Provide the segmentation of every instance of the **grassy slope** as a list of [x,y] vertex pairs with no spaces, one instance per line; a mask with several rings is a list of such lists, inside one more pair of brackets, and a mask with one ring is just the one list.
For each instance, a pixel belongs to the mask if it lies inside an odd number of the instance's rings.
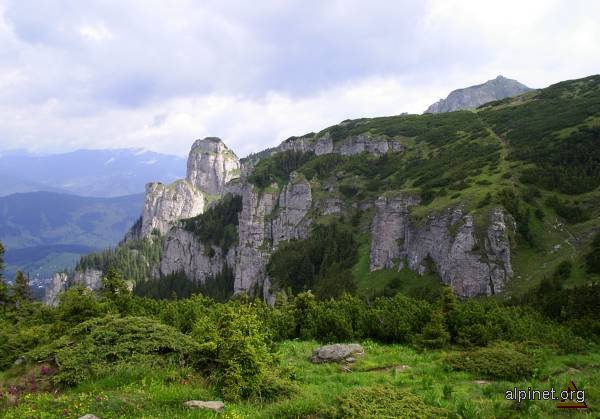
[[[548,350],[539,350],[538,357],[546,362],[532,379],[517,382],[495,381],[469,373],[449,371],[442,359],[449,353],[441,351],[429,351],[421,353],[409,347],[398,345],[381,345],[368,341],[363,343],[367,353],[351,367],[351,372],[343,372],[338,364],[312,364],[307,360],[318,343],[288,341],[281,344],[278,350],[285,364],[295,372],[296,393],[289,398],[272,402],[256,400],[238,403],[228,403],[225,414],[217,417],[231,418],[318,417],[336,405],[345,392],[357,386],[369,386],[389,384],[400,390],[407,390],[423,398],[428,405],[445,408],[463,418],[496,417],[536,418],[563,417],[565,412],[557,410],[553,401],[537,401],[523,403],[519,406],[504,399],[505,391],[514,388],[561,389],[571,380],[575,381],[579,389],[585,390],[587,405],[597,407],[600,403],[600,356],[597,352],[585,355],[556,355]],[[142,369],[138,367],[109,373],[105,377],[88,382],[57,396],[45,393],[28,395],[20,405],[5,412],[7,418],[37,417],[52,418],[74,418],[90,412],[102,418],[132,417],[149,418],[156,417],[185,418],[216,417],[214,413],[187,410],[182,404],[188,400],[215,400],[219,398],[202,379],[190,371],[175,370],[171,371]],[[570,417],[590,417],[582,412],[571,412]],[[402,365],[410,367],[399,371],[389,368]],[[477,383],[476,380],[486,380],[485,384]]]

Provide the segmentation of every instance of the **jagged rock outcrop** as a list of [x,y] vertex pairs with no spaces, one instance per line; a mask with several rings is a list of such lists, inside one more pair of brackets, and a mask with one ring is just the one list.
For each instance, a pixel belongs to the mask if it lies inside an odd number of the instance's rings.
[[210,137],[195,141],[188,156],[186,179],[180,179],[167,186],[161,183],[150,183],[146,185],[145,202],[140,221],[126,235],[124,241],[148,237],[155,229],[163,235],[167,233],[175,221],[196,216],[204,212],[210,197],[221,196],[227,192],[240,193],[240,185],[232,181],[240,176],[240,162],[238,158],[219,138]]
[[148,237],[156,228],[162,236],[168,231],[173,221],[185,218],[190,218],[202,213],[205,207],[205,203],[204,194],[194,187],[191,183],[186,180],[178,180],[168,186],[161,183],[147,183],[146,188],[144,207],[141,218],[141,222],[140,237]]
[[194,234],[182,228],[172,228],[165,237],[159,266],[155,276],[163,276],[179,272],[184,272],[188,278],[200,282],[204,282],[207,278],[215,276],[222,271],[224,263],[231,268],[235,267],[236,252],[234,247],[230,249],[224,255],[222,249],[216,246],[211,246],[200,242]]
[[531,90],[532,89],[515,80],[509,79],[500,75],[493,79],[482,84],[452,91],[446,99],[441,99],[428,107],[425,113],[438,113],[449,112],[462,109],[473,109],[488,102],[502,99],[508,97],[513,97]]
[[311,221],[307,215],[312,206],[312,195],[310,183],[302,176],[298,174],[292,174],[290,181],[279,191],[275,184],[265,191],[260,191],[251,184],[246,184],[243,190],[242,197],[243,206],[239,218],[239,238],[238,253],[236,263],[235,292],[253,291],[257,286],[262,288],[265,301],[271,301],[274,297],[270,291],[270,281],[266,273],[266,266],[270,255],[280,242],[288,240],[307,237]]
[[199,190],[210,195],[222,195],[225,189],[225,185],[231,180],[240,176],[240,163],[238,158],[219,138],[213,137],[209,137],[204,139],[195,141],[189,154],[187,165],[187,174],[186,179]]
[[312,196],[310,183],[302,176],[298,174],[292,174],[290,181],[283,189],[280,194],[276,210],[272,215],[271,230],[272,243],[275,248],[282,241],[307,237],[310,220],[306,219],[306,215],[312,206]]
[[308,137],[293,137],[280,144],[278,151],[284,151],[291,150],[305,152],[313,152],[317,155],[332,154],[340,154],[345,156],[359,154],[365,152],[377,155],[381,155],[390,152],[396,152],[401,151],[405,148],[399,140],[393,139],[380,135],[375,136],[367,133],[352,136],[339,141],[333,141],[330,135],[326,134],[318,138]]
[[409,268],[422,274],[431,269],[435,270],[444,282],[451,286],[457,295],[464,297],[471,297],[479,295],[489,295],[502,291],[506,283],[512,276],[510,257],[509,231],[512,227],[512,220],[502,209],[496,209],[491,212],[488,224],[479,231],[475,224],[472,216],[464,213],[460,208],[448,209],[440,214],[428,217],[422,226],[413,223],[410,218],[410,208],[418,204],[418,198],[404,195],[392,198],[379,198],[376,203],[376,214],[372,224],[371,270],[386,268],[401,268],[405,262]]
[[87,269],[83,271],[78,271],[70,274],[64,273],[58,273],[54,274],[53,279],[47,287],[44,294],[43,302],[48,305],[54,306],[58,304],[59,300],[58,298],[59,294],[71,287],[78,285],[91,290],[97,290],[101,288],[102,284],[102,272],[94,269]]
[[277,196],[277,190],[276,185],[266,191],[260,192],[252,184],[246,183],[242,190],[242,210],[239,216],[238,233],[239,237],[235,276],[234,292],[238,293],[248,291],[252,291],[254,287],[262,283],[266,275],[265,268],[270,254],[271,242],[271,232],[268,218],[273,211]]

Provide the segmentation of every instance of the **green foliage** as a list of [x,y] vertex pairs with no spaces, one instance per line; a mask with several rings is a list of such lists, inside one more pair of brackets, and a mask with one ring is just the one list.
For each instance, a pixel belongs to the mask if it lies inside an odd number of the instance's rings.
[[368,336],[386,342],[408,343],[421,331],[423,327],[429,320],[431,316],[431,307],[427,302],[414,300],[408,297],[399,294],[391,298],[380,298],[375,301],[372,308],[367,312]]
[[[600,183],[600,142],[598,138],[600,131],[597,127],[583,127],[588,118],[600,116],[600,76],[592,76],[584,79],[558,83],[540,91],[533,99],[516,106],[492,106],[479,113],[487,123],[493,126],[496,132],[506,135],[511,147],[511,158],[534,163],[536,167],[525,172],[522,181],[534,183],[542,187],[572,194],[587,192],[596,188]],[[577,126],[583,126],[564,138],[559,135],[560,130],[569,129]]]
[[207,247],[214,246],[220,247],[224,254],[237,242],[238,238],[237,230],[239,213],[242,211],[242,197],[228,194],[220,200],[206,211],[204,213],[190,219],[182,220],[183,225],[185,229],[194,233]]
[[78,271],[83,271],[87,269],[96,269],[106,273],[112,268],[121,273],[126,280],[130,280],[136,283],[142,282],[150,277],[150,271],[151,267],[157,265],[160,259],[162,244],[162,239],[156,236],[152,236],[141,240],[135,240],[122,243],[114,249],[107,249],[97,253],[92,253],[81,258],[75,269]]
[[431,320],[423,328],[419,341],[424,346],[428,348],[441,348],[446,346],[450,340],[450,334],[446,328],[444,316],[441,310],[436,310],[432,312]]
[[387,418],[416,418],[451,417],[450,413],[444,409],[435,407],[429,405],[420,397],[412,393],[406,391],[402,391],[389,385],[376,385],[368,387],[357,387],[344,393],[338,400],[340,404],[339,411],[339,417],[348,418],[364,418],[368,417]]
[[589,273],[600,274],[600,233],[596,233],[592,242],[590,252],[586,256],[585,260],[586,264],[586,268]]
[[468,111],[459,111],[450,113],[415,115],[404,115],[347,121],[329,128],[328,128],[317,135],[321,135],[328,132],[334,142],[342,140],[351,136],[367,132],[377,135],[415,137],[427,142],[438,145],[442,143],[456,141],[464,131],[474,136],[482,135],[484,127],[476,114]]
[[32,295],[28,276],[21,271],[17,271],[14,282],[11,288],[11,298],[16,305],[21,306],[28,303],[32,301]]
[[5,250],[3,245],[0,241],[0,305],[3,311],[5,310],[8,303],[9,299],[8,287],[4,279],[4,266],[5,268],[4,260],[4,256]]
[[563,218],[570,223],[578,223],[583,222],[589,219],[589,217],[583,209],[579,206],[575,205],[571,205],[555,196],[550,196],[552,197],[547,198],[545,203],[549,207],[555,210],[556,214]]
[[288,182],[291,173],[299,168],[313,157],[314,153],[305,153],[297,151],[289,150],[276,153],[262,160],[256,165],[248,179],[249,182],[263,189],[269,186],[274,182],[282,186]]
[[199,346],[190,338],[172,327],[161,324],[155,320],[143,317],[121,317],[107,316],[86,321],[74,327],[69,334],[51,344],[37,348],[26,355],[26,357],[39,362],[44,361],[54,363],[58,371],[53,377],[55,384],[74,385],[87,379],[113,364],[136,360],[158,365],[168,364],[179,365],[193,364],[198,356]]
[[226,264],[224,264],[221,271],[215,275],[207,277],[202,283],[189,279],[184,272],[178,272],[157,278],[153,278],[135,285],[134,290],[135,294],[142,297],[148,297],[156,299],[166,299],[174,297],[181,298],[188,298],[195,294],[201,294],[212,298],[217,301],[224,302],[228,300],[233,294],[234,280],[234,271]]
[[530,377],[533,373],[535,366],[531,357],[514,349],[513,345],[504,345],[496,344],[496,345],[484,348],[479,348],[462,353],[454,354],[447,357],[446,361],[450,366],[456,370],[471,372],[481,376],[500,379],[517,380]]
[[274,281],[275,285],[282,289],[291,287],[293,294],[310,289],[314,289],[319,297],[326,298],[339,296],[345,292],[353,292],[355,287],[350,270],[357,258],[356,245],[352,232],[346,225],[340,222],[335,222],[325,225],[316,225],[306,240],[293,240],[281,244],[272,255],[267,266],[267,271]]
[[234,303],[222,305],[202,316],[197,320],[192,334],[200,345],[202,354],[201,367],[211,371],[211,376],[224,398],[228,400],[237,400],[254,396],[260,396],[269,399],[276,397],[289,389],[281,378],[273,371],[275,361],[267,345],[268,337],[254,308]]

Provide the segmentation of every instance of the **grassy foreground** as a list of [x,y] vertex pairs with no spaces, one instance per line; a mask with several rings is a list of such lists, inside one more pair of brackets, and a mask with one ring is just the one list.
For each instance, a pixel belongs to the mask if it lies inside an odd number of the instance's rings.
[[[218,396],[202,377],[190,370],[172,369],[156,369],[121,366],[101,376],[61,393],[33,393],[23,396],[18,404],[0,412],[2,418],[75,418],[90,412],[101,418],[181,418],[212,417],[233,418],[320,417],[345,416],[342,403],[352,400],[362,403],[373,413],[379,407],[399,401],[388,399],[389,392],[401,394],[411,393],[418,397],[406,401],[397,412],[397,417],[511,418],[516,417],[538,418],[557,417],[594,417],[600,404],[600,353],[596,351],[579,355],[556,355],[549,349],[540,348],[535,353],[542,367],[536,370],[532,379],[515,382],[489,380],[485,376],[452,370],[443,360],[454,351],[417,351],[407,346],[378,344],[370,341],[364,341],[365,355],[345,370],[340,364],[312,364],[308,358],[319,343],[302,341],[286,341],[279,344],[277,352],[282,358],[282,364],[291,369],[296,389],[291,396],[269,402],[256,399],[239,403],[227,403],[225,412],[220,414],[188,409],[183,406],[184,402],[191,399],[216,400]],[[580,390],[585,390],[589,410],[571,411],[557,409],[554,401],[528,401],[518,404],[504,399],[505,391],[514,388],[548,390],[552,388],[563,390],[572,379]],[[365,387],[373,389],[366,399],[360,399],[360,389]]]

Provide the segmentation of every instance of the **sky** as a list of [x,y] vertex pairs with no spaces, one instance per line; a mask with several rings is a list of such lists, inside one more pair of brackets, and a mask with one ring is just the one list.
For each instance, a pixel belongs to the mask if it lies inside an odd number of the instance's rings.
[[85,0],[0,0],[0,150],[24,149],[45,154],[87,148],[141,148],[184,157],[195,139],[211,136],[221,137],[240,157],[275,145],[288,137],[322,129],[346,119],[420,112],[456,88],[482,83],[501,74],[532,87],[543,87],[559,81],[600,73],[600,0],[502,0],[368,0],[231,1],[227,0]]

